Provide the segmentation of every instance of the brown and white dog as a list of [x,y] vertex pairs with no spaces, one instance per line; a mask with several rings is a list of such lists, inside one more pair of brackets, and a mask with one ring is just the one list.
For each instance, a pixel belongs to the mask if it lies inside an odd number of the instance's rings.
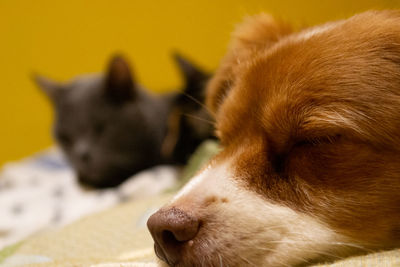
[[216,131],[223,149],[173,200],[149,219],[148,226],[155,241],[156,254],[171,266],[282,266],[303,265],[318,261],[339,259],[353,254],[395,247],[400,244],[400,11],[370,11],[350,18],[295,32],[289,26],[263,14],[248,19],[236,31],[228,53],[209,85],[207,104],[216,118]]

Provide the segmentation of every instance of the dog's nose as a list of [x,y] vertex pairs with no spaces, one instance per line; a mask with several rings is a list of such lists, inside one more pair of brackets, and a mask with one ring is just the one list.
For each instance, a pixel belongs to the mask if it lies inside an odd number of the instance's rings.
[[197,235],[199,228],[199,220],[186,212],[177,208],[169,208],[171,209],[160,210],[151,216],[148,220],[147,225],[155,242],[155,251],[158,257],[169,264],[174,265],[180,260],[182,247],[189,241],[193,239]]

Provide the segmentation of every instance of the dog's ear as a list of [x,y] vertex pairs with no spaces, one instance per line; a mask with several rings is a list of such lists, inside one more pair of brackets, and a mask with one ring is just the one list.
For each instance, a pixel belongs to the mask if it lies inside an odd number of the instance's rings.
[[244,22],[239,25],[236,29],[233,34],[233,38],[231,42],[231,50],[236,50],[236,52],[247,53],[256,50],[268,48],[270,47],[283,37],[293,32],[292,28],[289,24],[277,19],[270,15],[265,13],[262,13],[258,15],[245,18]]
[[238,67],[245,65],[252,59],[253,54],[266,50],[283,37],[288,35],[293,32],[292,27],[288,24],[276,19],[270,15],[263,13],[252,17],[246,18],[244,22],[235,30],[227,53],[222,61],[218,70],[207,86],[207,98],[206,103],[213,113],[216,114],[219,106],[228,92],[230,88],[234,85],[238,70]]
[[105,79],[105,89],[104,87],[106,98],[115,103],[121,103],[132,100],[135,97],[136,91],[134,80],[129,64],[125,58],[120,55],[115,55],[110,61],[106,72]]
[[61,90],[61,84],[57,82],[45,77],[35,73],[32,76],[33,81],[37,84],[42,91],[54,102],[58,97],[59,93]]
[[174,61],[175,61],[181,73],[184,80],[184,85],[183,92],[188,95],[195,98],[200,101],[203,101],[204,99],[205,84],[209,77],[209,74],[203,70],[190,60],[179,53],[175,51],[173,54]]

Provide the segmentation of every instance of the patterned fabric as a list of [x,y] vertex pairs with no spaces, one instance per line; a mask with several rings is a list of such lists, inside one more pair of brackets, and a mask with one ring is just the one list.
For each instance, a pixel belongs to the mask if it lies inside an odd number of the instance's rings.
[[175,168],[167,166],[156,167],[133,176],[117,188],[102,190],[86,190],[79,186],[72,170],[65,161],[58,149],[53,148],[22,161],[5,165],[0,174],[0,249],[17,242],[36,232],[63,226],[75,221],[85,215],[109,208],[128,199],[136,199],[148,196],[156,195],[172,187],[176,184],[178,173]]
[[122,263],[132,261],[138,261],[144,263],[153,262],[155,259],[153,252],[153,242],[146,228],[146,224],[147,218],[163,204],[171,195],[165,195],[165,196],[136,201],[130,201],[108,210],[82,219],[78,222],[69,225],[57,230],[48,231],[27,239],[14,251],[13,255],[5,260],[1,266],[10,266],[9,264],[14,262],[30,260],[32,263],[40,261],[41,266],[89,266],[93,264]]

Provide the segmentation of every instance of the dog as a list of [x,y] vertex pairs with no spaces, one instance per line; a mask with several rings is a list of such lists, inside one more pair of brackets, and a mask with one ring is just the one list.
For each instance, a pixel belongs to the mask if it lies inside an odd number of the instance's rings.
[[338,259],[352,255],[397,247],[400,243],[400,11],[369,11],[352,17],[295,32],[289,25],[265,14],[248,18],[235,32],[227,53],[207,87],[207,104],[216,119],[216,133],[223,149],[166,205],[149,218],[148,227],[155,242],[155,252],[161,260],[170,266],[294,266]]

